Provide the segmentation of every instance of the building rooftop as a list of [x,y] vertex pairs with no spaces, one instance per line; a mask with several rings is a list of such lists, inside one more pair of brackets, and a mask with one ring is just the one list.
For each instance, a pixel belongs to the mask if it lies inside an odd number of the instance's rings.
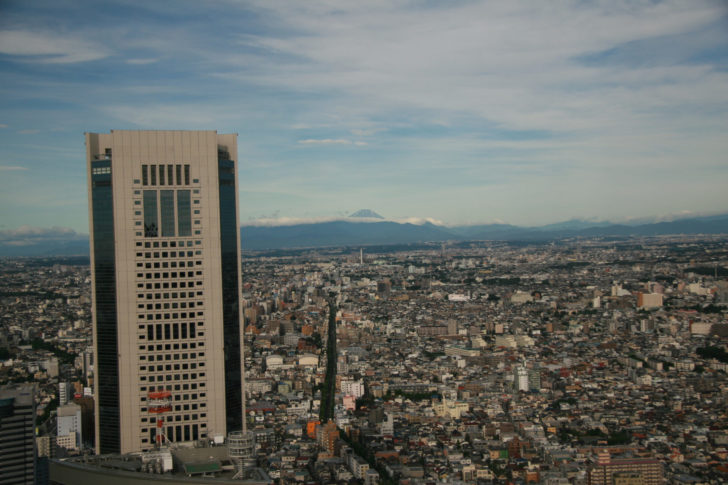
[[50,468],[50,479],[64,485],[97,485],[99,479],[104,479],[108,485],[119,483],[132,485],[152,482],[198,484],[242,484],[256,485],[271,484],[272,480],[264,470],[256,467],[246,468],[244,480],[235,479],[236,467],[230,458],[227,446],[214,446],[210,447],[181,447],[157,450],[151,452],[120,455],[104,455],[86,456],[61,460],[52,460]]

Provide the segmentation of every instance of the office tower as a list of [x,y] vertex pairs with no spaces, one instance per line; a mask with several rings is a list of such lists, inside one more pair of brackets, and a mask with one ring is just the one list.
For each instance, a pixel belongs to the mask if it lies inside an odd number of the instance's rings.
[[224,434],[243,427],[242,325],[240,319],[240,249],[237,207],[236,135],[204,131],[141,131],[113,130],[107,134],[86,133],[89,192],[94,338],[94,376],[96,416],[96,448],[98,453],[130,452],[151,449],[161,441],[190,441]]
[[0,387],[0,483],[10,485],[22,484],[33,485],[35,477],[35,446],[34,423],[35,416],[34,395],[34,389],[32,384],[23,384]]

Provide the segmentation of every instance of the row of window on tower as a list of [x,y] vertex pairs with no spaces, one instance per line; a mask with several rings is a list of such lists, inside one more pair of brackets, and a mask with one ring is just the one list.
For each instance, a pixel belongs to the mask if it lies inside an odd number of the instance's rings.
[[181,322],[183,323],[147,325],[147,341],[160,340],[196,338],[196,322]]
[[142,166],[142,185],[146,186],[150,185],[154,186],[159,185],[190,185],[190,164],[157,164],[145,165]]
[[[143,190],[143,213],[144,237],[161,237],[192,236],[191,197],[190,190]],[[176,208],[175,205],[175,191],[176,193]],[[159,222],[161,217],[161,225]]]

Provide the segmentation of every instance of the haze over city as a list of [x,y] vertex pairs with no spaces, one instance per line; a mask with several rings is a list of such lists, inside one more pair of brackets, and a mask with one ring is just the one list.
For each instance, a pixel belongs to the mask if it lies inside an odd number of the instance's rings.
[[523,225],[539,225],[575,218],[610,221],[721,212],[728,208],[726,159],[728,12],[725,2],[402,2],[159,2],[5,1],[0,6],[0,168],[1,232],[16,231],[19,226],[41,234],[51,227],[88,234],[88,217],[83,132],[122,129],[209,129],[238,134],[241,223],[335,219],[368,207],[392,220],[433,220],[452,225],[503,221]]

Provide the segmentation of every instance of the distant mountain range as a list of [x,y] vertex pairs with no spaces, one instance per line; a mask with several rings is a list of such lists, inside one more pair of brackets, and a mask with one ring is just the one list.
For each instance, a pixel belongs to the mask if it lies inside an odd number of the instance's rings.
[[[289,249],[315,247],[383,245],[476,240],[517,241],[547,241],[571,237],[609,237],[650,236],[680,234],[728,234],[728,214],[680,219],[667,222],[655,222],[630,225],[576,220],[536,227],[523,227],[506,224],[491,224],[449,227],[428,223],[420,224],[404,223],[382,220],[380,216],[372,211],[362,210],[343,220],[278,226],[242,225],[241,232],[243,250]],[[0,257],[24,257],[89,255],[88,236],[66,229],[56,228],[46,229],[26,228],[0,231]]]
[[570,237],[647,236],[678,234],[728,234],[728,213],[717,216],[696,217],[664,222],[648,223],[633,225],[574,220],[538,227],[523,227],[506,224],[493,224],[449,227],[426,223],[422,224],[400,223],[388,221],[357,222],[350,219],[338,221],[281,226],[243,226],[241,232],[243,250],[252,250],[339,246],[402,244],[425,242],[464,241],[470,240],[529,241],[546,241]]

